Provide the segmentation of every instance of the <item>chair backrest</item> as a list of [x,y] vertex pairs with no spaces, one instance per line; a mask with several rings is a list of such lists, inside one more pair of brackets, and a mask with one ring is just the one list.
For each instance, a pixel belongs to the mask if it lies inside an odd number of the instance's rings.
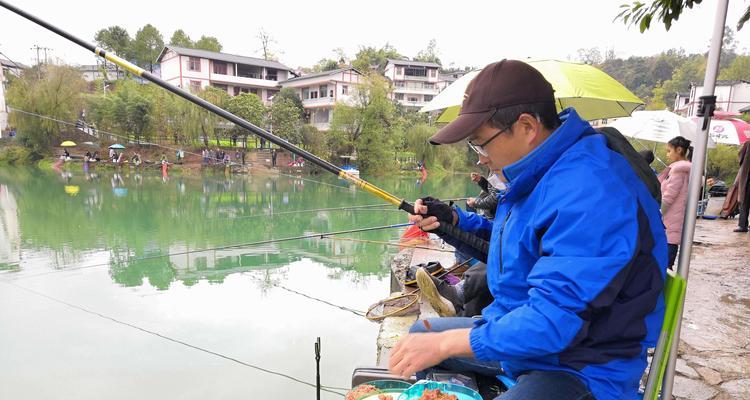
[[662,328],[652,362],[644,395],[644,400],[655,400],[659,399],[659,395],[669,359],[669,352],[673,345],[675,330],[682,305],[683,305],[686,291],[686,280],[680,276],[668,270],[665,285],[665,313]]

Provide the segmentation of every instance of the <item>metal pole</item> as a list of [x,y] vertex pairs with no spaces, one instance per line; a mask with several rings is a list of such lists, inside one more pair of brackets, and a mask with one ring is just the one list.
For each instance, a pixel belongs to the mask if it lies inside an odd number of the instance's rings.
[[314,348],[315,348],[316,372],[316,400],[320,400],[321,389],[320,378],[320,369],[321,347],[321,342],[320,337],[317,337]]
[[[703,117],[700,135],[694,148],[693,163],[690,173],[689,189],[680,247],[680,251],[677,269],[677,273],[687,281],[688,277],[697,215],[697,206],[701,196],[702,176],[705,164],[709,131],[709,126],[715,105],[714,89],[718,72],[728,5],[728,0],[718,0],[717,4],[715,21],[704,81],[704,88],[698,115]],[[668,400],[672,398],[672,391],[674,380],[676,362],[684,304],[680,308],[675,328],[674,336],[663,384],[663,399]]]

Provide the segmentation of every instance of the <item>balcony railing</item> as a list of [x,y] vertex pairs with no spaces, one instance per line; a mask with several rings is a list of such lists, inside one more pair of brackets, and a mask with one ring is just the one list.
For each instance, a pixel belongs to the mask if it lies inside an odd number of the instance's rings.
[[394,92],[401,93],[410,93],[433,94],[438,94],[440,90],[437,86],[430,86],[418,84],[412,84],[400,85],[396,84],[394,88]]
[[275,81],[263,79],[239,76],[228,75],[218,74],[213,73],[211,76],[211,83],[237,84],[262,87],[269,88],[274,88],[279,84]]
[[306,99],[302,100],[303,106],[313,106],[328,105],[332,105],[335,103],[335,99],[332,97],[323,97],[321,98],[316,98]]

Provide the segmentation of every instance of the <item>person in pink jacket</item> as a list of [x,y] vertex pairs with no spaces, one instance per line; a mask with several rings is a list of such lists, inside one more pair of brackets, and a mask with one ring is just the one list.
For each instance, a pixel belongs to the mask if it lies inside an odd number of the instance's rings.
[[672,268],[676,258],[680,241],[688,194],[688,184],[691,164],[689,160],[691,153],[690,141],[680,135],[668,141],[666,148],[667,157],[671,163],[658,177],[661,183],[662,201],[662,214],[667,236],[669,261],[668,266]]

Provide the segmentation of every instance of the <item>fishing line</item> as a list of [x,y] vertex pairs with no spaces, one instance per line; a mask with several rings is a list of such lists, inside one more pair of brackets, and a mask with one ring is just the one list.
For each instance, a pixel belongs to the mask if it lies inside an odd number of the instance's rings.
[[[47,299],[77,310],[129,327],[160,338],[175,343],[209,354],[213,355],[232,362],[257,370],[270,374],[278,376],[315,388],[315,384],[300,379],[283,373],[260,367],[226,355],[177,339],[168,336],[115,318],[83,307],[16,284],[11,282],[4,282],[4,283],[33,294]],[[344,396],[344,394],[334,390],[327,386],[322,386],[322,390],[334,394]],[[340,390],[349,390],[341,388]]]
[[127,264],[142,261],[203,252],[253,246],[257,245],[277,243],[287,241],[317,238],[323,238],[326,236],[370,231],[404,227],[412,225],[411,223],[396,224],[346,230],[323,233],[319,233],[290,237],[251,242],[200,249],[148,256],[141,257],[112,262],[102,263],[78,267],[72,266],[64,266],[52,271],[48,271],[21,277],[17,279],[25,279],[67,271],[74,271],[100,267],[121,264]]

